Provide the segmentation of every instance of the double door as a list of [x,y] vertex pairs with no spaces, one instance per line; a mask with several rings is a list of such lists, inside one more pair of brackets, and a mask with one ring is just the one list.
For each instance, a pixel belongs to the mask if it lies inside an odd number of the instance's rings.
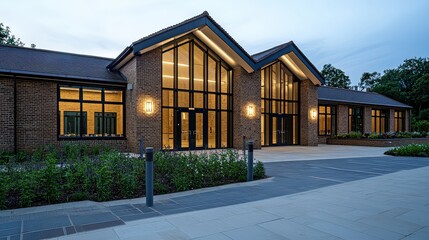
[[274,114],[272,115],[271,116],[271,125],[270,123],[271,131],[271,141],[270,145],[276,145],[280,146],[285,145],[292,145],[293,143],[293,120],[292,115],[284,114]]
[[176,144],[179,150],[191,150],[202,149],[206,148],[207,144],[207,113],[203,110],[179,109],[176,116],[177,126],[176,130],[177,136],[177,140]]

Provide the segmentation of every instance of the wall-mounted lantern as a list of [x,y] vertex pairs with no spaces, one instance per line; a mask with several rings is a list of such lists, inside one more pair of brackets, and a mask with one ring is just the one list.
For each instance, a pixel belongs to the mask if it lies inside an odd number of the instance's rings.
[[249,105],[247,108],[247,115],[250,117],[254,117],[255,115],[255,107],[253,105]]
[[317,114],[316,110],[313,109],[311,113],[311,115],[312,119],[316,119],[317,115]]
[[149,113],[153,113],[153,102],[150,100],[149,100],[145,102],[145,112],[151,114]]

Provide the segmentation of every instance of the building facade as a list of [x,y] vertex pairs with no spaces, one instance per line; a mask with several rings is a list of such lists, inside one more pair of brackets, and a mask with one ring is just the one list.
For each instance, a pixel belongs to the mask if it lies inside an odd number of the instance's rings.
[[[316,145],[329,135],[345,132],[345,122],[343,114],[352,109],[350,129],[356,130],[369,125],[360,123],[357,116],[362,112],[374,115],[374,129],[362,129],[381,132],[398,125],[394,130],[407,130],[409,118],[408,106],[402,104],[395,107],[396,111],[391,110],[390,105],[379,108],[353,110],[356,103],[338,101],[330,99],[320,99],[320,87],[324,82],[319,72],[292,41],[251,56],[220,26],[205,12],[199,15],[134,42],[114,59],[2,45],[0,47],[0,96],[1,102],[0,151],[32,150],[47,144],[59,145],[74,141],[89,144],[106,144],[126,152],[138,152],[139,139],[143,139],[145,146],[152,146],[157,149],[193,150],[198,149],[241,148],[243,136],[255,141],[255,147],[287,145]],[[389,113],[389,121],[384,117]]]

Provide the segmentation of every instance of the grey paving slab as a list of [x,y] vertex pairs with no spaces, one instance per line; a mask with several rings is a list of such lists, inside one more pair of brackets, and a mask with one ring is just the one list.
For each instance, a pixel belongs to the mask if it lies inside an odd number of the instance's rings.
[[60,228],[70,226],[72,225],[70,221],[69,220],[68,216],[52,216],[50,217],[45,217],[37,219],[25,220],[23,222],[23,233],[30,232],[38,231],[42,230]]
[[425,240],[429,239],[429,227],[426,227],[419,230],[404,238],[402,239],[407,240]]
[[216,233],[218,234],[214,234],[210,235],[197,238],[194,238],[194,240],[231,240],[231,238],[222,233]]
[[342,239],[355,240],[360,240],[364,239],[371,240],[375,240],[379,239],[376,237],[372,237],[366,234],[338,225],[329,222],[323,221],[318,221],[320,222],[313,223],[307,226],[314,228],[323,232],[325,232]]
[[376,216],[367,217],[359,220],[359,223],[360,222],[376,227],[384,229],[404,235],[409,235],[422,228],[423,226],[405,221],[403,221],[398,219],[394,219],[380,215],[374,215]]
[[75,226],[79,225],[83,225],[95,223],[112,221],[119,220],[118,217],[114,216],[111,212],[106,212],[104,213],[89,214],[77,215],[70,215],[70,218],[72,222]]
[[287,238],[292,239],[300,240],[301,239],[333,239],[334,236],[319,230],[296,223],[285,219],[280,219],[282,220],[277,220],[257,225],[267,230]]
[[272,232],[258,226],[248,226],[246,227],[240,228],[229,231],[224,232],[222,233],[234,240],[240,240],[244,239],[249,240],[282,240],[289,239],[285,237]]
[[150,212],[148,213],[137,214],[131,215],[123,216],[120,218],[124,221],[131,221],[143,219],[155,217],[163,215],[162,214],[158,212]]
[[124,222],[120,220],[112,220],[114,221],[110,221],[102,222],[92,223],[81,225],[75,226],[75,230],[78,232],[90,231],[93,230],[105,228],[122,225],[124,224]]
[[56,229],[51,229],[47,230],[37,231],[23,234],[22,240],[35,240],[51,238],[56,237],[63,236],[64,234],[63,228],[54,228]]

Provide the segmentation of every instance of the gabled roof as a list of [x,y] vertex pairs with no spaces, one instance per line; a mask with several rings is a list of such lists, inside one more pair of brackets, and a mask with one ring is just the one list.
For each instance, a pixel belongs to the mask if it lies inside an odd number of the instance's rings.
[[309,71],[306,72],[311,73],[318,82],[325,83],[323,78],[317,69],[304,55],[292,41],[251,56],[209,15],[207,11],[206,11],[201,14],[177,24],[161,30],[140,39],[134,42],[128,47],[124,49],[124,51],[107,66],[110,69],[116,69],[118,64],[131,58],[130,56],[138,55],[141,51],[155,45],[182,35],[204,29],[208,27],[211,31],[225,43],[227,47],[233,50],[241,59],[248,69],[255,71],[261,68],[287,54],[293,54],[292,58],[300,62],[300,67],[306,67]]
[[142,38],[134,42],[128,47],[124,49],[124,51],[107,66],[111,70],[128,55],[131,54],[137,55],[140,51],[153,45],[175,37],[183,34],[191,32],[206,26],[216,33],[229,46],[242,58],[251,66],[253,66],[253,60],[249,54],[227,33],[224,29],[212,19],[206,10],[201,14],[174,25],[166,28]]
[[410,106],[402,103],[387,97],[381,94],[373,92],[365,92],[353,90],[324,86],[320,86],[318,89],[318,100],[323,101],[339,103],[345,103],[380,106],[402,108],[413,108]]
[[13,46],[0,44],[0,73],[4,74],[17,75],[51,78],[63,78],[81,80],[86,80],[90,82],[103,82],[126,83],[126,80],[121,77],[118,73],[111,72],[106,69],[106,66],[114,59],[93,56],[83,55],[61,52],[39,49]]
[[272,48],[253,55],[252,56],[258,68],[261,68],[270,63],[278,59],[287,54],[292,53],[298,58],[300,62],[304,64],[307,69],[324,85],[325,81],[322,75],[317,69],[308,59],[296,45],[292,40],[290,42],[282,44]]

